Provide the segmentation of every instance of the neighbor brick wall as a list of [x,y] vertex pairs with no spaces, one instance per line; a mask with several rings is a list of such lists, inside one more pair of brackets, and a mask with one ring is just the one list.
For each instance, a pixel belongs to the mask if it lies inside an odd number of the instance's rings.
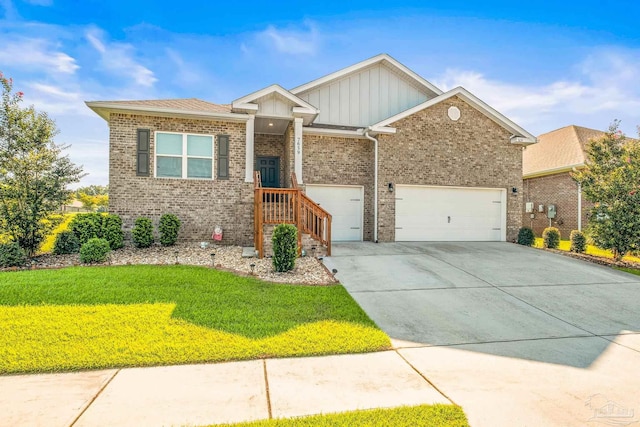
[[[402,184],[502,188],[507,189],[507,242],[515,239],[522,222],[522,147],[509,143],[510,133],[459,98],[454,97],[419,112],[390,125],[398,129],[395,135],[379,135],[379,235],[379,241],[395,241],[395,193],[389,193],[387,183]],[[457,106],[462,113],[458,122],[448,119],[447,111],[450,106]],[[511,187],[518,188],[517,197],[511,194]]]
[[254,168],[255,170],[257,157],[262,156],[276,157],[280,158],[280,187],[287,187],[287,184],[285,172],[285,162],[286,160],[284,156],[285,152],[284,139],[284,135],[259,134],[255,134],[254,139]]
[[[110,120],[110,154],[109,171],[110,211],[122,217],[127,238],[136,218],[142,216],[150,217],[157,224],[160,216],[165,213],[177,214],[182,223],[179,240],[208,241],[216,224],[222,226],[224,231],[223,244],[251,245],[253,241],[253,183],[244,183],[245,173],[245,123],[239,123],[119,114],[113,113]],[[151,177],[136,177],[136,137],[138,128],[151,129],[151,152],[154,153],[154,131],[184,132],[217,135],[226,134],[230,136],[229,180],[194,180],[154,178],[155,160],[152,154],[150,163]],[[217,141],[214,152],[217,159]]]
[[305,134],[303,138],[303,168],[304,184],[351,185],[364,185],[364,198],[363,205],[364,209],[363,240],[373,240],[373,182],[374,178],[373,165],[374,160],[373,145],[371,141],[366,139],[342,138]]
[[[524,181],[524,197],[522,210],[523,214],[523,225],[532,228],[535,234],[540,237],[544,229],[549,226],[549,220],[546,215],[548,204],[555,204],[557,209],[557,217],[552,220],[552,226],[557,227],[560,231],[562,239],[569,239],[571,231],[578,229],[578,186],[568,172],[558,174],[526,179]],[[587,224],[589,213],[593,205],[585,199],[583,194],[582,203],[582,229],[584,230]],[[525,212],[525,202],[533,202],[535,219],[531,219],[530,214]],[[544,213],[537,212],[540,204],[544,205]]]

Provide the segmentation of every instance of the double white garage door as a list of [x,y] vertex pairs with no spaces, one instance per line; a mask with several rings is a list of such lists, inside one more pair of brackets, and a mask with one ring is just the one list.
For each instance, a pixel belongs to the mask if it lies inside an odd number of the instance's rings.
[[[397,185],[395,189],[395,241],[502,241],[506,239],[506,189],[497,189]],[[332,215],[332,241],[361,241],[363,237],[363,217],[364,197],[363,186],[307,185],[306,193]]]

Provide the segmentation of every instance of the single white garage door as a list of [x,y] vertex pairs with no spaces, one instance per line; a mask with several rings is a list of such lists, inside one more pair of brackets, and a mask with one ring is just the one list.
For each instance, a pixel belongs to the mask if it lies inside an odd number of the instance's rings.
[[396,241],[506,241],[506,189],[496,189],[396,185]]
[[331,229],[332,237],[332,241],[361,241],[363,237],[363,186],[309,185],[306,185],[306,194],[313,200],[332,215],[332,225]]

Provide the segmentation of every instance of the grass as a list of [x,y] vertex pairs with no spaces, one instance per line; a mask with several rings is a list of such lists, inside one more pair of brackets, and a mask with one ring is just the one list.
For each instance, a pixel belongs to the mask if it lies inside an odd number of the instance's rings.
[[[613,254],[610,250],[601,249],[595,246],[591,245],[587,245],[586,254],[598,257],[613,259]],[[571,242],[568,240],[561,240],[558,249],[564,251],[570,251]],[[622,259],[626,261],[640,263],[640,258],[635,256],[627,255]],[[543,247],[543,238],[536,238],[535,240],[534,247],[539,248]]]
[[120,266],[116,267],[78,267],[55,270],[42,270],[0,273],[0,373],[39,372],[115,367],[225,361],[259,358],[366,352],[389,348],[389,337],[377,328],[341,285],[318,287],[272,284],[203,267],[183,266]]
[[629,268],[623,267],[613,267],[616,268],[618,270],[624,271],[635,275],[639,275],[640,277],[640,270],[638,269]]
[[463,410],[459,406],[439,404],[431,405],[410,406],[388,409],[363,410],[336,414],[328,414],[286,419],[276,419],[253,422],[230,424],[224,426],[243,427],[350,427],[354,426],[381,427],[412,427],[416,426],[431,427],[465,427],[469,425]]

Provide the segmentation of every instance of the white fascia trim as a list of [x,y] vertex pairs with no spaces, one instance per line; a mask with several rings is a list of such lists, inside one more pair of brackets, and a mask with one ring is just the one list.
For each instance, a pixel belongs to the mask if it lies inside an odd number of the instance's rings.
[[438,95],[443,94],[442,90],[438,88],[405,66],[387,54],[380,54],[373,57],[350,66],[310,82],[291,89],[290,92],[296,95],[324,84],[332,80],[341,78],[347,75],[355,72],[359,70],[380,62],[386,61],[390,63],[416,82],[420,86]]
[[585,167],[585,163],[580,163],[576,164],[570,165],[539,171],[534,172],[523,175],[523,179],[527,179],[539,177],[556,174],[573,171],[574,168],[579,169]]
[[106,102],[85,102],[85,104],[105,120],[109,121],[109,113],[114,112],[122,112],[130,114],[141,113],[152,113],[157,116],[194,118],[209,119],[218,119],[230,121],[245,122],[249,116],[245,114],[201,111],[195,111],[145,106],[128,106],[117,104],[113,104]]
[[305,114],[316,115],[318,114],[318,110],[310,104],[296,96],[279,85],[274,84],[267,87],[240,98],[232,102],[232,109],[252,109],[253,111],[257,111],[257,104],[253,103],[258,99],[275,92],[279,94],[291,102],[297,105],[297,106],[293,108],[298,108],[299,114]]
[[351,138],[362,139],[366,139],[364,135],[364,129],[354,130],[349,130],[331,129],[323,128],[303,127],[303,134],[326,136],[342,137]]
[[[458,96],[463,99],[491,119],[514,134],[510,142],[516,144],[532,144],[537,142],[536,137],[478,98],[462,87],[457,87],[451,90],[414,107],[404,111],[371,126],[372,130],[383,128],[395,122],[418,112],[455,96]],[[514,137],[519,138],[514,141]]]

